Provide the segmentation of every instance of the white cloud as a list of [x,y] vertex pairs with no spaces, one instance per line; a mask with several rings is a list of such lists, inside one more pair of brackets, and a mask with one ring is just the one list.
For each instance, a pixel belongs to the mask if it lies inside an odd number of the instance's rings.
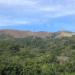
[[30,15],[30,12],[32,12],[31,16],[32,15],[33,17],[33,13],[35,13],[37,17],[37,13],[38,14],[42,13],[42,16],[47,15],[49,15],[50,18],[50,14],[52,18],[52,14],[54,18],[54,16],[57,17],[55,16],[59,17],[59,14],[61,16],[70,15],[74,15],[75,13],[75,0],[61,0],[63,1],[57,0],[58,1],[50,0],[45,1],[47,0],[0,0],[0,4],[3,4],[5,7],[5,5],[9,7],[6,8],[11,8],[11,7],[14,9],[10,9],[14,11],[12,12],[21,13],[18,15],[22,15],[22,12],[24,12],[24,16],[26,14]]
[[19,20],[21,21],[17,20],[19,21],[15,20],[0,20],[0,26],[6,26],[19,25],[28,25],[32,23],[28,21],[23,21]]
[[38,1],[28,0],[0,0],[0,4],[2,4],[6,6],[32,6],[38,3],[36,2]]
[[[0,16],[3,20],[3,17],[4,19],[13,18],[13,16],[19,16],[17,17],[19,18],[15,17],[16,19],[20,18],[21,20],[23,18],[28,20],[29,18],[29,21],[17,21],[19,20],[15,21],[11,20],[7,21],[0,21],[0,25],[3,24],[3,25],[7,24],[11,25],[16,24],[26,24],[30,22],[31,19],[31,22],[33,18],[34,19],[33,23],[34,22],[36,21],[34,20],[39,20],[36,22],[40,22],[40,18],[41,20],[53,18],[63,17],[61,16],[75,15],[75,0],[55,0],[57,1],[53,0],[0,0],[0,13],[1,11],[0,15],[4,15],[4,18],[3,16]],[[6,14],[6,18],[5,16]],[[42,22],[44,22],[43,20]]]

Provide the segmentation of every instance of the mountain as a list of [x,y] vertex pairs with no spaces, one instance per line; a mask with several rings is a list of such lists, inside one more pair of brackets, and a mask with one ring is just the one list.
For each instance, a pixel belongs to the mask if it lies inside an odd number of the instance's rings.
[[[0,30],[0,75],[75,75],[75,36],[73,37],[71,36],[75,35],[75,33],[74,32],[64,31],[52,32],[54,33],[46,32],[35,32],[27,31],[11,30]],[[71,37],[69,38],[60,38],[62,37]],[[34,37],[40,37],[42,38],[32,38]],[[33,36],[33,37],[29,37],[29,36]],[[46,38],[44,37],[49,37],[47,38]],[[48,38],[50,37],[52,38]],[[24,38],[25,37],[27,38]],[[42,39],[43,38],[45,39]]]
[[13,30],[0,30],[0,36],[9,36],[15,38],[22,38],[30,36],[37,37],[46,38],[44,37],[50,36],[53,34],[49,32],[38,32],[26,31]]
[[55,38],[62,37],[72,37],[70,36],[75,35],[75,33],[73,32],[65,31],[53,32],[54,33],[50,32],[42,32],[44,31],[37,32],[27,31],[13,30],[0,30],[0,38],[7,38],[5,37],[10,38],[23,38],[31,36],[35,37],[39,37],[43,38],[48,37],[57,37]]
[[56,38],[65,37],[73,37],[71,36],[75,35],[75,33],[74,32],[64,31],[58,31],[60,32],[55,32],[54,35]]

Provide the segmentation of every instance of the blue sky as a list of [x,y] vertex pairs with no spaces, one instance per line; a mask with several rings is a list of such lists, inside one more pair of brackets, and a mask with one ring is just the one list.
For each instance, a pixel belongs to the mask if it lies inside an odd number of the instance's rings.
[[52,32],[56,31],[63,30],[75,31],[75,0],[0,0],[0,29],[14,29],[25,30],[40,31],[48,31]]

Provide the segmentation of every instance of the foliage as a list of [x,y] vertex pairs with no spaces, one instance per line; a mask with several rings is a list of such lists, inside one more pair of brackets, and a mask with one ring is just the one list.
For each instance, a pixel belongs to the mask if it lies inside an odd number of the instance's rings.
[[37,38],[39,37],[34,38],[34,37],[21,38],[5,39],[7,40],[3,39],[0,39],[0,75],[75,75],[75,36],[71,37],[67,37],[59,38],[52,38],[54,37],[50,38],[49,37],[47,38]]

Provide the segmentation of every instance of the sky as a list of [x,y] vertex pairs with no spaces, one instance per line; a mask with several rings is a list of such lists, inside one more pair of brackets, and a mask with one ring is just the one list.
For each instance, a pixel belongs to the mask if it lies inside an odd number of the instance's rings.
[[48,31],[52,32],[64,30],[73,31],[75,32],[75,0],[0,0],[0,29],[12,29],[23,30],[38,31]]

